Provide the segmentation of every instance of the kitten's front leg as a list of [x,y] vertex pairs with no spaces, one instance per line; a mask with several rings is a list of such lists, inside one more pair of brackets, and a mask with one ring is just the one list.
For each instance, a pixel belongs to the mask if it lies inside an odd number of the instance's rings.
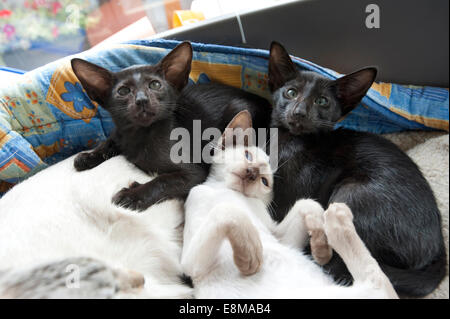
[[204,222],[196,231],[192,237],[183,249],[182,264],[183,268],[194,280],[208,273],[215,262],[218,253],[223,242],[227,238],[230,242],[233,251],[233,256],[235,264],[239,270],[244,275],[251,275],[255,273],[260,269],[263,259],[263,250],[258,231],[251,222],[246,215],[233,205],[225,204],[219,204],[206,216]]
[[202,183],[206,179],[207,171],[200,167],[190,167],[189,170],[183,170],[159,175],[148,183],[142,184],[135,182],[128,188],[124,188],[114,195],[112,202],[117,205],[134,210],[142,211],[153,205],[169,199],[178,199],[185,200],[190,190],[195,186]]
[[329,243],[336,252],[340,255],[351,274],[354,279],[354,286],[363,283],[369,284],[372,289],[383,292],[386,298],[399,298],[388,278],[384,273],[377,262],[373,257],[357,233],[353,221],[353,215],[349,207],[342,203],[332,203],[325,213],[325,222],[324,226],[327,238]]
[[120,154],[120,150],[119,149],[114,141],[111,135],[107,140],[103,142],[90,152],[84,152],[77,155],[74,160],[74,166],[77,171],[82,171],[94,168],[103,162],[111,158]]
[[324,211],[321,205],[317,202],[311,199],[303,199],[297,201],[279,225],[278,223],[275,233],[276,237],[284,244],[301,249],[305,248],[309,236],[312,255],[316,262],[321,265],[328,263],[332,256],[332,250],[328,245],[326,236],[324,230],[324,226],[323,215]]

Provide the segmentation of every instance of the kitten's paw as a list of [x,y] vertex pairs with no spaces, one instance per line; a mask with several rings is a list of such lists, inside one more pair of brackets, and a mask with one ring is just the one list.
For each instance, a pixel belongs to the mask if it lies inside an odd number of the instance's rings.
[[137,188],[138,187],[142,185],[142,184],[139,183],[135,181],[136,182],[134,182],[129,185],[129,189]]
[[137,211],[142,211],[148,208],[149,206],[142,198],[138,191],[139,185],[132,184],[130,188],[124,188],[117,193],[113,196],[112,201],[115,205]]
[[353,215],[350,209],[346,204],[340,203],[334,203],[329,206],[324,215],[325,217],[325,232],[329,243],[333,248],[339,252],[337,248],[347,245],[352,238],[356,233],[356,231],[353,222]]
[[263,260],[263,249],[259,234],[252,224],[246,226],[246,221],[238,226],[234,227],[241,227],[242,232],[236,232],[232,230],[230,235],[234,237],[230,239],[233,249],[234,261],[241,274],[248,276],[255,274],[260,270]]
[[319,232],[323,232],[324,230],[324,211],[321,206],[320,209],[317,207],[306,207],[300,211],[301,216],[302,216],[309,235],[312,236],[316,233]]
[[132,270],[127,270],[117,269],[113,271],[116,278],[118,281],[118,287],[121,292],[130,292],[131,290],[144,288],[143,287],[145,283],[145,280],[144,276],[140,273]]
[[310,199],[300,199],[302,200],[297,200],[292,209],[293,209],[303,216],[310,214],[320,215],[323,214],[324,210],[320,204],[314,200]]
[[324,211],[322,207],[316,202],[311,200],[307,200],[309,201],[303,210],[301,210],[301,214],[304,219],[304,222],[309,235],[310,239],[311,252],[314,259],[319,265],[324,265],[328,263],[332,257],[332,249],[329,245],[325,234],[324,223]]
[[98,157],[96,153],[92,152],[84,152],[77,155],[74,160],[74,166],[77,171],[82,171],[94,168],[95,167],[99,164]]

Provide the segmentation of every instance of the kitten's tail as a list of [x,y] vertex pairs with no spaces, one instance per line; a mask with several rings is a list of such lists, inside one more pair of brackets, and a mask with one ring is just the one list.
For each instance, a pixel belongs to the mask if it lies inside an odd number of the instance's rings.
[[446,265],[447,263],[445,250],[438,258],[428,265],[421,269],[402,269],[383,264],[379,264],[392,283],[396,291],[400,296],[417,297],[422,297],[428,295],[436,289],[446,275]]
[[130,270],[113,268],[98,260],[86,257],[75,257],[36,265],[31,267],[6,271],[0,271],[0,299],[43,299],[80,299],[93,298],[97,299],[138,298],[193,298],[192,282],[188,276],[181,276],[172,283],[162,284],[158,282],[153,282],[151,277],[145,277],[140,273]]
[[16,298],[25,299],[72,298],[76,299],[83,298],[116,298],[122,294],[134,294],[138,295],[142,289],[145,281],[143,276],[139,273],[134,271],[114,269],[95,259],[84,257],[76,257],[41,264],[30,267],[0,272],[0,299],[6,298],[9,299]]

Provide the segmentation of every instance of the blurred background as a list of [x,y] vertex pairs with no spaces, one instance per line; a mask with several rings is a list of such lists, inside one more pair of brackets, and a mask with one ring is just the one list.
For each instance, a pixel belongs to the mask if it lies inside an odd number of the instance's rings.
[[62,57],[80,52],[105,43],[147,38],[168,30],[205,20],[214,18],[248,8],[255,9],[277,3],[290,2],[281,0],[253,0],[247,1],[225,0],[0,0],[0,65],[21,70],[30,70]]
[[[449,0],[231,0],[0,0],[0,83],[9,81],[18,74],[28,71],[63,57],[108,44],[141,39],[163,38],[253,48],[268,49],[271,41],[276,40],[283,44],[290,53],[341,73],[348,73],[368,65],[379,66],[378,80],[403,84],[449,87]],[[376,5],[378,9],[378,27],[368,27],[367,19],[372,14],[368,7]]]

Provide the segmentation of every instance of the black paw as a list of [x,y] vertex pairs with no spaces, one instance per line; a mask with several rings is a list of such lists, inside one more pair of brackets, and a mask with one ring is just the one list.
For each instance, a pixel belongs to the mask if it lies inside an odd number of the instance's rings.
[[134,181],[131,185],[130,183],[129,189],[133,189],[138,187],[142,185],[142,184],[139,183],[135,181],[135,183]]
[[82,171],[86,170],[91,169],[99,165],[99,162],[97,154],[92,152],[85,152],[78,154],[75,158],[74,162],[74,166],[77,171]]
[[117,193],[113,196],[112,201],[115,205],[134,210],[138,211],[142,211],[146,209],[150,206],[144,200],[139,192],[139,188],[140,184],[135,182],[128,188],[124,188]]

